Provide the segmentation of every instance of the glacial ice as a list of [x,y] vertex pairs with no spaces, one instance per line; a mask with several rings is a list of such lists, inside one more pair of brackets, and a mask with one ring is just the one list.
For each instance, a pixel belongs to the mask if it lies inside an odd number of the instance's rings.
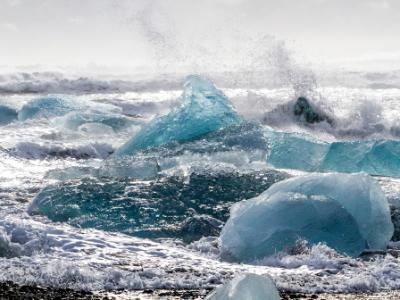
[[[54,178],[66,178],[67,180],[50,185],[42,189],[33,200],[29,209],[30,213],[41,213],[56,222],[65,222],[81,228],[93,228],[109,231],[116,231],[135,236],[149,238],[171,237],[178,238],[188,242],[203,236],[218,235],[221,229],[222,222],[227,221],[229,208],[235,202],[256,196],[274,183],[284,178],[281,173],[274,171],[267,171],[244,174],[237,173],[191,174],[187,177],[170,176],[166,177],[159,177],[151,181],[133,181],[128,178],[120,178],[125,170],[110,169],[111,177],[101,177],[95,176],[91,178],[84,175],[94,171],[93,169],[80,169],[74,168],[63,173],[54,171],[47,176]],[[79,180],[68,180],[72,175],[76,175]]]
[[77,103],[69,99],[64,99],[60,97],[52,96],[47,97],[43,97],[34,99],[30,101],[23,106],[18,113],[18,120],[23,121],[30,119],[39,117],[43,117],[58,116],[63,115],[70,111],[79,107]]
[[0,125],[5,125],[17,119],[17,115],[18,115],[15,109],[12,108],[5,105],[0,104]]
[[[109,115],[121,113],[122,109],[113,105],[100,103],[86,102],[81,103],[69,98],[65,98],[58,96],[48,96],[46,97],[42,97],[31,100],[22,106],[18,113],[18,120],[23,121],[34,118],[46,118],[58,116],[63,116],[71,112],[76,112],[85,111],[85,113],[78,114],[74,119],[71,115],[70,125],[80,124],[78,126],[86,122],[93,122],[94,119],[101,120],[105,118],[104,115],[109,116]],[[111,120],[110,123],[118,124],[115,120]]]
[[319,168],[322,170],[336,170],[340,172],[353,172],[362,171],[370,174],[377,175],[400,177],[400,141],[390,140],[377,140],[375,141],[367,141],[343,142],[332,143]]
[[[114,131],[118,131],[127,127],[135,123],[133,120],[125,116],[108,112],[98,112],[94,111],[92,112],[70,112],[61,118],[61,120],[57,120],[62,126],[71,130],[75,130],[87,128],[87,124],[97,124],[97,126],[101,125],[106,126],[113,129]],[[85,126],[84,128],[81,126]]]
[[[206,134],[200,139],[183,143],[173,143],[159,148],[155,148],[147,150],[144,155],[161,158],[160,161],[165,160],[162,158],[175,158],[178,162],[183,158],[182,154],[188,155],[193,154],[194,156],[203,155],[206,160],[210,161],[214,159],[218,160],[223,156],[230,156],[233,160],[242,161],[252,156],[257,152],[257,160],[265,166],[265,156],[268,150],[268,139],[263,135],[264,130],[262,126],[255,123],[241,122],[240,124],[231,126]],[[195,164],[195,162],[188,161],[187,164]]]
[[177,141],[189,141],[200,137],[206,134],[241,122],[241,119],[234,109],[227,97],[208,80],[199,76],[189,76],[185,81],[183,86],[184,90],[181,99],[181,103],[180,107],[165,116],[155,119],[145,126],[132,138],[115,152],[115,156],[129,155],[144,149],[168,144]]
[[297,169],[307,171],[312,171],[327,172],[331,171],[348,173],[365,172],[372,175],[376,175],[400,177],[400,141],[392,140],[343,141],[330,143],[317,140],[306,135],[290,133],[276,132],[271,130],[266,132],[270,148],[267,157],[267,163],[276,168],[293,169]]
[[278,291],[271,277],[267,275],[259,275],[251,273],[245,273],[237,275],[230,281],[224,285],[218,288],[206,297],[206,300],[261,300],[259,299],[268,300],[277,300],[281,299]]
[[331,173],[329,174],[314,174],[288,179],[273,185],[258,197],[235,204],[231,209],[231,214],[221,233],[220,240],[223,255],[228,258],[240,261],[249,261],[265,257],[294,246],[297,240],[303,239],[313,244],[321,242],[341,253],[356,257],[365,249],[384,250],[392,236],[393,230],[388,203],[380,187],[376,181],[366,174],[347,174]]
[[267,157],[267,163],[277,168],[290,169],[297,169],[307,171],[316,171],[327,152],[328,143],[320,142],[310,137],[304,135],[281,132],[276,132],[271,130],[266,132],[267,137],[270,148]]

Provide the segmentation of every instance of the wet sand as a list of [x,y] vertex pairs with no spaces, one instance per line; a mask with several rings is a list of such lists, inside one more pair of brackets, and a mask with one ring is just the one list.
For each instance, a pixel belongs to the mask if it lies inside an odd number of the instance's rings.
[[[28,299],[37,300],[42,299],[46,300],[55,299],[107,300],[148,299],[203,299],[211,290],[154,290],[132,291],[95,292],[81,291],[76,291],[69,289],[58,289],[33,286],[20,286],[11,282],[0,282],[0,300]],[[281,296],[282,300],[300,299],[305,300],[396,300],[400,299],[400,290],[380,293],[370,294],[366,293],[356,294],[306,294],[286,292],[281,292]]]

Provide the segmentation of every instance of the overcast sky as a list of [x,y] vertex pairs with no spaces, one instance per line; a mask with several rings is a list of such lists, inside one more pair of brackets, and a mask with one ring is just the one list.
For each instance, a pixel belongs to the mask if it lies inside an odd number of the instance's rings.
[[180,0],[0,0],[0,65],[44,65],[48,66],[65,65],[73,66],[92,65],[123,66],[131,68],[148,67],[169,69],[208,67],[208,68],[231,69],[262,63],[264,54],[283,41],[298,60],[337,66],[369,66],[378,68],[393,67],[400,68],[400,0]]

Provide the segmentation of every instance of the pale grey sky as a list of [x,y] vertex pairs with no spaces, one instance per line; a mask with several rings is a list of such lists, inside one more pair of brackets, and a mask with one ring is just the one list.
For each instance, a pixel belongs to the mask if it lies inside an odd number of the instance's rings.
[[400,0],[200,0],[4,0],[0,0],[0,65],[36,65],[55,66],[99,65],[132,67],[141,66],[168,69],[214,67],[221,70],[252,66],[263,61],[263,53],[275,43],[271,38],[285,42],[298,59],[314,63],[322,63],[335,66],[364,66],[368,65],[374,68],[400,67]]

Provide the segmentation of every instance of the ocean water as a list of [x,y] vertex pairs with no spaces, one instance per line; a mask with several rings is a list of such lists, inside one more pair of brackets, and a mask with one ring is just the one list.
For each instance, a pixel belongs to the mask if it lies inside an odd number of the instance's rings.
[[[0,81],[0,241],[0,280],[11,280],[18,283],[92,290],[108,289],[189,288],[194,289],[213,288],[240,272],[250,272],[270,275],[280,289],[304,292],[335,292],[380,291],[400,288],[400,273],[399,260],[395,255],[400,235],[400,179],[394,171],[373,172],[375,165],[364,159],[362,169],[329,166],[328,170],[299,167],[295,164],[272,164],[267,159],[271,151],[271,133],[300,137],[305,141],[313,141],[313,147],[305,154],[290,157],[291,161],[310,159],[319,151],[315,145],[338,143],[351,144],[379,140],[396,144],[400,137],[400,89],[392,82],[365,82],[365,76],[352,86],[341,81],[329,81],[306,92],[315,112],[322,113],[330,119],[311,123],[292,111],[299,91],[290,86],[247,85],[243,82],[233,83],[222,76],[209,76],[226,96],[241,120],[222,127],[208,129],[191,138],[141,150],[130,156],[116,156],[112,154],[155,119],[180,109],[181,78],[175,77],[145,81],[77,79],[61,80],[63,74],[47,74],[3,75]],[[275,183],[293,176],[301,176],[315,171],[368,172],[377,180],[389,202],[395,230],[388,252],[367,257],[352,258],[343,255],[323,244],[309,245],[302,243],[293,249],[241,264],[225,260],[221,255],[218,237],[229,216],[229,209],[234,203],[257,196]],[[45,100],[32,111],[32,99],[61,98],[59,106],[48,108]],[[390,148],[390,156],[383,157],[378,166],[391,166],[387,158],[398,159],[398,152]],[[200,122],[199,119],[180,116],[179,120],[185,128],[184,120]]]

